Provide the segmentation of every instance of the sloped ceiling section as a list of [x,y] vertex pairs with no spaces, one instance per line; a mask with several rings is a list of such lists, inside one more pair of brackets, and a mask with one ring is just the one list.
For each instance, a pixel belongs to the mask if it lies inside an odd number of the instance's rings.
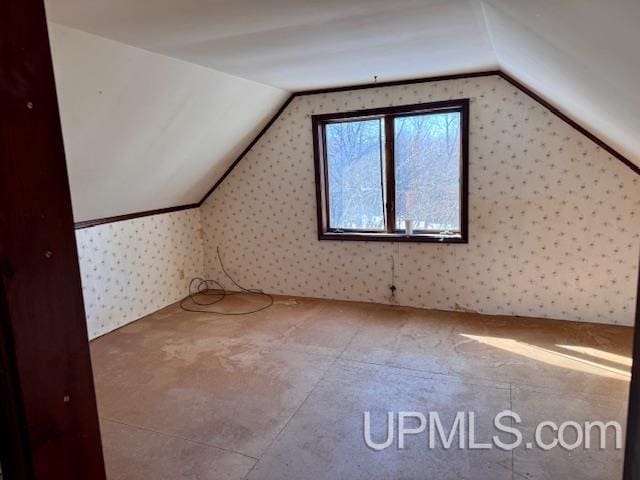
[[76,222],[198,202],[289,95],[282,90],[146,51],[50,22],[49,26],[74,212]]
[[495,68],[497,64],[485,26],[482,12],[472,0],[234,0],[48,0],[48,15],[54,21],[156,52],[179,58],[291,91],[373,81],[374,75],[385,81],[446,73]]
[[640,166],[640,90],[638,80],[640,76],[640,1],[636,0],[487,0],[483,6],[492,43],[501,68],[541,95],[579,123],[586,127],[636,164]]
[[56,25],[51,29],[74,203],[77,220],[190,203],[217,181],[226,167],[292,91],[386,81],[501,68],[640,166],[640,90],[636,85],[640,74],[640,28],[640,2],[636,0],[330,0],[319,1],[267,0],[47,0],[49,20],[120,42],[114,42]]

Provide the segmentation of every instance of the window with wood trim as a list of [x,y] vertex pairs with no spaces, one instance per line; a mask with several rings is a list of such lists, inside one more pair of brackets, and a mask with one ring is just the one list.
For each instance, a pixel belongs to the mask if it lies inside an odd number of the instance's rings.
[[468,236],[468,167],[469,99],[448,101],[312,116],[316,178],[319,240],[375,240],[456,243],[466,243]]

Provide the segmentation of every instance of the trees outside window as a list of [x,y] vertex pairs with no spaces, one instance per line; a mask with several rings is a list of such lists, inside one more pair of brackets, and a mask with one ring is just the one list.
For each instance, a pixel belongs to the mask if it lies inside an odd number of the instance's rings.
[[[467,241],[468,113],[468,100],[461,100],[314,116],[313,125],[318,201],[318,226],[321,239],[463,242]],[[407,220],[411,222],[412,231],[408,232],[405,227]]]

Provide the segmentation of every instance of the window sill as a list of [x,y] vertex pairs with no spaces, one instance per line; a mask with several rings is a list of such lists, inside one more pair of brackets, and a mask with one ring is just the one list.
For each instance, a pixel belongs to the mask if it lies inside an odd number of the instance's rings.
[[415,233],[409,236],[402,233],[375,233],[365,232],[361,233],[355,232],[321,232],[319,235],[319,240],[350,241],[376,241],[399,242],[430,243],[449,243],[466,244],[468,241],[463,234],[446,236],[435,234],[425,234]]

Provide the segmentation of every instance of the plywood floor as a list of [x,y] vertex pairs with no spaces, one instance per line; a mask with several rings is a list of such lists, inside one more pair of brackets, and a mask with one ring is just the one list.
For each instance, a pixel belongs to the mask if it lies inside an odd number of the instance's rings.
[[186,313],[175,304],[96,340],[91,346],[106,463],[110,480],[208,479],[453,479],[574,479],[620,480],[623,452],[610,448],[604,450],[520,449],[510,452],[494,448],[490,450],[428,449],[426,433],[408,438],[404,451],[393,447],[378,452],[366,447],[363,438],[363,411],[371,411],[377,441],[383,439],[386,411],[438,411],[442,420],[451,421],[457,411],[476,411],[476,440],[486,441],[493,435],[492,416],[508,408],[522,415],[521,431],[533,438],[533,427],[541,420],[565,421],[610,420],[625,421],[631,351],[632,329],[566,322],[431,311],[357,303],[278,297],[272,309],[241,317]]

